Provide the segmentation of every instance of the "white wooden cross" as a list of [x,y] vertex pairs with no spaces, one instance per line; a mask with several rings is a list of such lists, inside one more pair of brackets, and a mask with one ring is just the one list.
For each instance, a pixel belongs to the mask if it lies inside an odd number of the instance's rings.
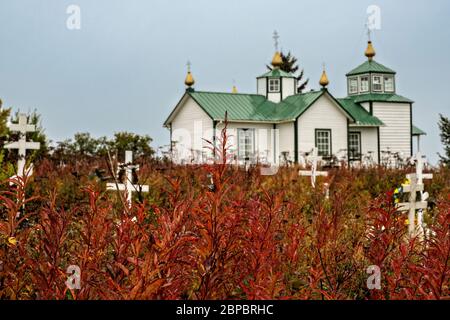
[[125,183],[107,183],[107,190],[112,190],[125,191],[127,196],[126,195],[127,206],[131,206],[132,197],[132,193],[137,191],[142,192],[149,192],[149,185],[137,185],[133,184],[133,169],[137,169],[140,167],[137,165],[132,165],[133,157],[132,151],[125,151],[125,162],[123,166],[125,169],[125,173],[126,179]]
[[25,170],[26,162],[26,150],[36,150],[40,148],[40,142],[28,142],[26,139],[26,132],[36,132],[36,125],[28,124],[27,115],[22,113],[21,113],[17,124],[10,124],[9,129],[14,132],[19,132],[20,136],[18,141],[12,142],[7,142],[4,148],[9,149],[18,149],[18,161],[17,176],[20,177],[24,176],[26,172]]
[[321,160],[321,157],[318,157],[318,148],[314,147],[312,151],[312,155],[309,156],[308,159],[311,164],[311,169],[310,171],[304,170],[300,170],[299,173],[302,176],[310,176],[311,178],[311,183],[313,188],[315,188],[316,178],[318,176],[328,176],[328,172],[324,171],[317,171],[317,166],[318,160]]
[[[404,193],[409,193],[409,202],[405,203],[399,203],[397,209],[399,211],[409,211],[408,219],[409,223],[409,233],[412,237],[416,235],[416,210],[419,210],[418,216],[418,220],[417,225],[420,229],[422,231],[423,210],[426,210],[428,206],[428,202],[426,201],[428,197],[428,193],[424,192],[424,188],[423,179],[432,179],[434,175],[430,174],[423,174],[423,157],[419,151],[415,157],[416,163],[416,173],[412,174],[405,175],[410,182],[409,186],[408,184],[402,185]],[[420,192],[420,197],[419,201],[417,201],[417,192]]]

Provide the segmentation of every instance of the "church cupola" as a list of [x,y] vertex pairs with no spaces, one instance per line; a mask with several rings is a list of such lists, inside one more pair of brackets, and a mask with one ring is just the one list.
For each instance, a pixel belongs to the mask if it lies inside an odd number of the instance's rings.
[[375,61],[374,58],[376,53],[371,40],[369,40],[364,54],[368,58],[365,62],[346,74],[347,78],[348,94],[349,96],[367,94],[395,94],[395,71]]
[[192,75],[191,70],[191,64],[188,60],[187,67],[187,74],[185,80],[185,85],[187,86],[187,90],[193,90],[192,86],[195,84],[195,81]]
[[369,61],[372,61],[373,57],[377,54],[376,53],[374,49],[371,41],[369,39],[368,44],[368,45],[365,52],[365,56],[367,57]]
[[325,70],[325,66],[324,65],[323,70],[321,77],[319,81],[319,84],[323,87],[321,88],[326,89],[326,87],[329,83],[329,81]]
[[276,51],[274,55],[271,63],[274,68],[280,68],[282,66],[283,62],[281,55],[279,51]]
[[296,94],[297,80],[295,76],[288,72],[283,71],[283,54],[278,49],[278,34],[275,30],[273,37],[275,42],[275,52],[271,63],[272,67],[270,71],[258,77],[257,78],[257,93],[264,96],[269,100],[275,103],[277,103],[290,96]]

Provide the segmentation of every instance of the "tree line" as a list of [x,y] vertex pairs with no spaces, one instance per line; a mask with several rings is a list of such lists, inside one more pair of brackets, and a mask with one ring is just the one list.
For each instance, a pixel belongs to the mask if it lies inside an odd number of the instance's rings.
[[[36,125],[37,132],[27,133],[27,140],[30,141],[40,142],[40,150],[29,150],[27,153],[27,160],[31,162],[39,161],[45,158],[61,163],[70,163],[82,160],[107,157],[108,155],[122,162],[127,149],[133,151],[134,158],[145,158],[150,159],[154,156],[155,152],[151,145],[153,139],[147,135],[141,135],[125,131],[121,132],[117,132],[110,138],[105,136],[99,137],[94,137],[89,133],[85,132],[81,133],[76,133],[73,138],[57,142],[49,140],[42,125],[41,119],[41,115],[34,111],[28,114],[28,123]],[[3,148],[6,142],[18,140],[20,134],[9,131],[8,124],[8,120],[11,116],[11,122],[17,122],[18,118],[18,113],[11,115],[11,109],[1,108],[1,99],[0,102],[0,166],[8,164],[15,164],[18,156],[16,150],[7,150]]]

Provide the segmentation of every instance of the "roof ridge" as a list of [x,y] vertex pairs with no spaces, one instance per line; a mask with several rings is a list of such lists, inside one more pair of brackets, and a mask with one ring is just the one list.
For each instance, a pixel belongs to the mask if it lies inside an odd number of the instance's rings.
[[294,96],[300,96],[308,94],[319,93],[324,92],[321,90],[312,90],[312,91],[297,93],[293,95],[286,97],[287,98]]
[[196,91],[198,90],[190,92],[188,93],[199,93],[216,94],[221,94],[238,95],[245,95],[258,96],[265,97],[265,96],[260,94],[254,93],[234,93],[230,92],[214,91]]
[[[347,76],[361,74],[372,72],[375,73],[385,73],[396,74],[396,71],[375,60],[367,60],[349,71],[346,75]],[[362,68],[367,65],[376,68],[378,67],[385,70],[365,70]],[[360,71],[359,69],[363,69],[363,70]]]

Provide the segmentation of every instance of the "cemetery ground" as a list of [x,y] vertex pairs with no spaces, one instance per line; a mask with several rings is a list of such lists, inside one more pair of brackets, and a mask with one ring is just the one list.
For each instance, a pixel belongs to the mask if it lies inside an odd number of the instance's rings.
[[[143,161],[139,179],[150,186],[149,193],[134,194],[135,200],[131,208],[124,207],[116,193],[106,190],[106,183],[93,174],[94,168],[105,166],[102,160],[91,160],[63,166],[45,160],[36,165],[34,176],[13,188],[5,181],[1,195],[0,294],[2,299],[275,299],[283,298],[304,299],[435,299],[449,296],[450,210],[449,186],[450,170],[442,168],[434,173],[435,179],[427,185],[434,203],[424,219],[432,232],[423,239],[408,239],[406,222],[407,214],[397,212],[393,204],[393,190],[403,182],[406,172],[376,168],[359,170],[339,169],[330,173],[330,197],[326,200],[320,187],[325,178],[319,176],[317,189],[313,189],[308,179],[299,177],[295,168],[281,168],[275,176],[261,176],[256,167],[247,171],[230,166],[181,166]],[[368,290],[366,268],[375,264],[381,269],[381,289]],[[80,289],[69,289],[66,285],[69,265],[78,265],[81,271]],[[212,188],[206,173],[212,173],[214,184]]]
[[[117,160],[113,157],[82,156],[63,160],[50,155],[35,162],[32,177],[5,179],[0,187],[0,299],[450,299],[450,168],[443,167],[432,169],[433,179],[424,180],[425,190],[429,193],[428,208],[424,214],[425,233],[411,238],[408,232],[408,212],[398,211],[393,192],[404,183],[406,175],[416,172],[414,166],[395,171],[381,166],[361,169],[343,167],[330,170],[327,176],[318,176],[313,189],[310,177],[299,175],[300,166],[280,167],[275,175],[262,175],[259,167],[244,168],[232,165],[223,149],[216,149],[219,161],[214,164],[192,165],[175,165],[166,159],[156,160],[149,157],[135,157],[133,167],[128,167],[116,176]],[[133,176],[136,192],[130,193],[133,201],[127,202],[129,195],[120,191],[119,178]],[[379,286],[369,286],[375,275],[367,270],[380,270]],[[5,177],[13,176],[10,165],[2,163],[1,174]],[[400,202],[408,202],[408,194],[397,194]],[[148,186],[139,193],[139,185]]]

